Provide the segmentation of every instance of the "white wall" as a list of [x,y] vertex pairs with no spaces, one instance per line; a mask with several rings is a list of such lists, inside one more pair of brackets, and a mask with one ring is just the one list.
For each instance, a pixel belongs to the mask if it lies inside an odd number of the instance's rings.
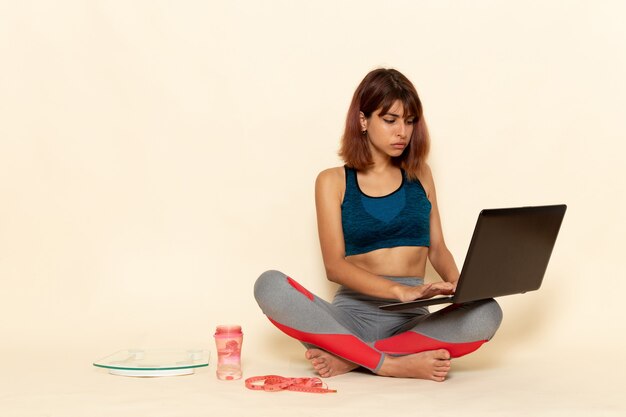
[[0,1],[0,310],[3,347],[87,348],[100,355],[131,346],[211,346],[213,326],[227,321],[243,324],[248,349],[301,355],[297,343],[287,340],[265,320],[252,297],[252,285],[259,273],[272,267],[289,273],[314,292],[328,297],[334,288],[324,280],[315,222],[313,184],[318,171],[341,163],[335,155],[352,91],[368,71],[379,66],[396,67],[414,81],[423,101],[432,136],[431,157],[448,244],[461,266],[478,211],[483,208],[567,202],[569,209],[541,291],[502,299],[506,318],[500,333],[489,348],[501,356],[548,349],[607,347],[624,350],[624,316],[617,296],[626,290],[623,270],[624,208],[624,110],[626,102],[626,32],[622,26],[626,5],[617,1],[344,1],[295,2],[291,1],[78,1]]

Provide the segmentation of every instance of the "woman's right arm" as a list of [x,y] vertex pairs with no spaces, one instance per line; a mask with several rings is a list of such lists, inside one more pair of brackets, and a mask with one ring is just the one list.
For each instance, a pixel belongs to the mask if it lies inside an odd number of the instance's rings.
[[327,277],[330,281],[343,285],[356,291],[374,297],[404,301],[410,301],[427,296],[432,296],[429,291],[431,284],[415,287],[399,284],[369,272],[345,260],[345,247],[341,216],[341,205],[345,188],[345,175],[342,167],[329,169],[320,173],[317,178],[315,188],[315,195],[319,238]]

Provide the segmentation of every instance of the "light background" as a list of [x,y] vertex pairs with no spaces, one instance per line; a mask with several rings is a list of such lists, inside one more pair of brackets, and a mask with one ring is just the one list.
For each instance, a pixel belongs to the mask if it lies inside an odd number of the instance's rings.
[[336,155],[345,115],[354,89],[367,72],[379,66],[398,68],[415,83],[423,103],[432,138],[431,164],[435,177],[447,243],[461,267],[478,212],[483,208],[562,203],[569,206],[541,291],[501,299],[505,318],[499,334],[474,360],[554,357],[569,353],[565,379],[597,368],[598,357],[610,360],[610,371],[625,370],[620,355],[625,350],[623,297],[626,287],[623,270],[625,225],[624,112],[626,105],[626,32],[623,28],[624,1],[277,1],[0,1],[0,331],[3,351],[82,352],[90,361],[125,347],[212,347],[212,333],[216,324],[235,322],[245,327],[244,353],[264,360],[266,374],[282,360],[300,361],[302,347],[278,333],[262,315],[251,294],[255,278],[266,269],[282,269],[317,294],[329,298],[335,288],[325,280],[316,231],[313,186],[318,171],[341,164]]

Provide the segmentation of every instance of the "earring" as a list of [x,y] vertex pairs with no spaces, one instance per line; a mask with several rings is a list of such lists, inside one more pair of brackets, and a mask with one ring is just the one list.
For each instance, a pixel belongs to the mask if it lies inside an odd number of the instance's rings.
[[363,130],[361,133],[363,134],[361,135],[366,135],[367,134],[367,130]]

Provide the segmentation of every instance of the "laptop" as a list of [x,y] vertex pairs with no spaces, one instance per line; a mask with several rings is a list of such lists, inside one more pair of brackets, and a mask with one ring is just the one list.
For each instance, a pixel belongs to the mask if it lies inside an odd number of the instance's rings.
[[557,205],[513,208],[485,209],[480,212],[454,295],[381,305],[379,308],[385,310],[402,310],[438,304],[461,303],[537,290],[541,285],[567,206],[563,204]]

